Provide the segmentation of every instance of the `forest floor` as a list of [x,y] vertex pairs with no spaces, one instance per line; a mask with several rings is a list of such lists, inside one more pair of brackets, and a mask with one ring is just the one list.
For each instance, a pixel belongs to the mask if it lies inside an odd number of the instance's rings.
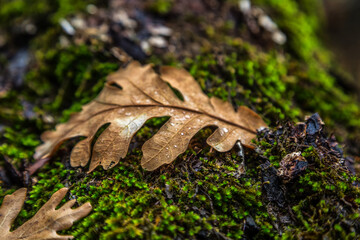
[[[351,77],[339,67],[331,53],[324,45],[321,36],[323,23],[321,5],[315,1],[275,0],[234,1],[170,0],[111,0],[107,1],[61,0],[50,1],[0,0],[0,120],[0,199],[24,185],[30,192],[15,224],[15,228],[27,220],[46,202],[53,193],[64,186],[71,189],[66,199],[76,199],[80,203],[90,201],[94,207],[90,215],[62,233],[71,234],[77,239],[257,239],[355,239],[360,232],[360,191],[358,187],[360,146],[360,104],[353,89],[347,83]],[[242,105],[248,106],[262,117],[271,128],[260,131],[254,142],[257,146],[256,151],[246,150],[245,157],[239,155],[237,148],[225,153],[218,153],[205,144],[213,128],[202,129],[190,143],[189,149],[174,162],[153,172],[144,171],[140,165],[141,145],[154,134],[167,118],[151,119],[139,131],[131,142],[128,156],[108,172],[100,167],[88,175],[87,168],[72,168],[69,163],[70,152],[77,139],[66,142],[46,166],[31,174],[25,170],[35,162],[33,156],[35,148],[41,143],[40,136],[43,131],[54,129],[56,124],[67,121],[72,113],[77,112],[100,92],[109,74],[126,65],[132,60],[153,64],[154,68],[165,65],[185,68],[197,81],[205,93],[231,103],[235,109]]]

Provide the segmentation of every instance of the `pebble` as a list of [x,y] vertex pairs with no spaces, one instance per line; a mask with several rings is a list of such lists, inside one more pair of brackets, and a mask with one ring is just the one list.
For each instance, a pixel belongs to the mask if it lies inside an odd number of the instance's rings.
[[277,26],[269,16],[265,15],[261,15],[258,20],[260,26],[261,26],[265,29],[270,32],[272,32],[276,30],[277,30],[278,27]]
[[239,3],[239,7],[241,11],[241,12],[246,13],[248,13],[251,9],[251,4],[250,0],[240,0]]
[[148,54],[151,52],[151,47],[149,43],[150,42],[143,40],[145,41],[141,41],[140,46],[143,51]]
[[285,34],[282,32],[278,30],[276,31],[272,34],[272,40],[276,43],[280,45],[281,45],[285,44],[287,39]]
[[61,26],[66,33],[70,35],[74,35],[75,34],[75,30],[73,26],[65,19],[61,19],[59,23],[60,23]]
[[133,29],[137,27],[137,22],[129,17],[127,13],[124,11],[122,10],[118,10],[120,11],[115,12],[113,16],[113,20],[118,22],[122,24],[125,27],[131,29]]
[[171,36],[172,32],[172,29],[169,28],[165,26],[151,26],[151,24],[148,28],[149,32],[153,35],[167,36],[167,37]]
[[84,19],[79,17],[73,17],[75,18],[71,19],[71,23],[75,28],[80,29],[81,29],[81,30],[86,28],[87,26],[87,25]]
[[98,9],[94,4],[90,4],[88,5],[87,5],[86,9],[88,13],[92,14],[96,14],[98,10]]
[[155,47],[162,48],[168,47],[167,46],[167,42],[163,37],[159,36],[154,36],[150,37],[148,41],[150,44],[151,45]]

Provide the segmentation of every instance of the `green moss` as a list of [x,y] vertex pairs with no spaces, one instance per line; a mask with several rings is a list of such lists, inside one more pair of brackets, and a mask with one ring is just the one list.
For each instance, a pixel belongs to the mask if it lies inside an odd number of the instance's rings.
[[[64,201],[76,198],[80,204],[90,200],[94,208],[90,215],[76,223],[72,228],[62,233],[74,235],[76,239],[172,239],[177,236],[183,239],[218,238],[292,239],[294,237],[327,236],[333,239],[353,239],[353,233],[347,227],[347,222],[359,222],[359,213],[339,215],[337,206],[347,200],[360,205],[359,191],[352,185],[360,179],[349,174],[338,166],[329,164],[328,159],[320,159],[318,150],[310,146],[301,153],[313,166],[289,185],[284,186],[289,189],[287,197],[297,222],[284,227],[282,236],[274,223],[277,219],[268,208],[268,202],[265,198],[259,165],[265,157],[277,168],[281,159],[293,150],[294,145],[289,145],[284,138],[273,142],[257,141],[260,153],[247,153],[246,158],[246,172],[241,175],[241,159],[234,150],[227,153],[215,153],[204,142],[212,129],[203,129],[191,142],[188,150],[173,163],[154,172],[145,172],[140,166],[141,152],[139,147],[135,147],[117,166],[107,172],[98,167],[92,174],[86,174],[86,169],[76,169],[68,167],[68,156],[62,155],[70,152],[70,148],[62,148],[53,160],[35,175],[37,182],[31,187],[26,203],[17,220],[16,227],[28,219],[46,202],[55,191],[64,186],[71,189]],[[186,58],[168,53],[150,56],[146,61],[157,65],[168,64],[187,68],[209,96],[215,96],[231,102],[234,107],[245,105],[257,111],[271,126],[276,126],[278,120],[287,119],[298,121],[307,113],[318,111],[331,130],[338,130],[338,136],[352,140],[360,135],[360,109],[354,98],[346,94],[329,72],[332,68],[332,58],[323,47],[317,34],[321,21],[312,1],[259,1],[253,2],[264,7],[287,35],[289,41],[283,50],[263,51],[257,46],[232,36],[236,26],[233,21],[227,20],[212,26],[204,25],[207,43],[199,55]],[[89,3],[82,1],[48,1],[32,3],[34,12],[25,1],[0,1],[6,3],[0,10],[0,23],[14,23],[26,17],[43,20],[42,32],[31,41],[31,49],[35,50],[35,66],[26,76],[26,91],[10,91],[4,99],[6,103],[0,103],[0,119],[9,126],[1,138],[0,153],[9,157],[18,164],[25,159],[29,163],[41,131],[54,127],[43,119],[49,113],[55,116],[55,122],[64,122],[85,103],[94,98],[101,89],[108,74],[116,70],[121,64],[101,45],[84,44],[79,46],[72,44],[64,49],[56,43],[61,30],[57,22],[60,18],[84,8]],[[168,118],[150,119],[135,137],[135,142],[140,145],[157,131]],[[173,1],[151,1],[153,7],[151,11],[166,15],[171,9]],[[23,114],[22,99],[36,103],[36,119],[26,119]],[[0,186],[0,198],[13,191]],[[252,218],[257,227],[250,235],[248,228]],[[353,201],[347,196],[353,196]]]
[[[293,178],[290,183],[282,183],[282,188],[285,193],[285,198],[292,210],[292,214],[296,217],[296,223],[288,225],[282,237],[284,239],[291,239],[295,236],[306,239],[314,236],[318,238],[326,236],[331,239],[353,239],[354,234],[349,232],[357,231],[358,226],[359,212],[355,201],[360,195],[359,188],[353,184],[359,181],[358,177],[352,174],[340,163],[341,159],[333,156],[332,153],[328,153],[324,149],[311,146],[302,150],[302,156],[306,158],[309,166],[301,175]],[[283,134],[277,136],[272,141],[276,140],[278,144],[264,144],[269,142],[265,140],[256,143],[261,149],[259,152],[263,153],[272,162],[272,166],[278,167],[281,160],[284,156],[295,151],[299,151],[303,149],[290,138],[283,138],[280,136],[290,134],[290,129],[285,126],[282,130]],[[268,156],[279,156],[274,159]]]
[[0,12],[0,26],[8,28],[25,20],[30,20],[38,26],[44,27],[48,27],[52,24],[58,24],[59,19],[80,11],[85,11],[85,9],[88,4],[101,3],[100,1],[90,0],[92,1],[76,0],[36,0],[32,1],[20,0],[1,0],[0,3],[1,7]]
[[34,149],[40,142],[37,135],[29,133],[28,129],[22,129],[16,126],[13,128],[5,128],[5,132],[1,139],[4,143],[0,145],[0,154],[9,157],[13,163],[20,163],[24,159],[30,159],[34,153]]
[[[1,122],[12,126],[5,129],[5,133],[0,138],[0,153],[11,158],[13,163],[20,164],[21,160],[25,160],[26,163],[31,162],[34,149],[40,142],[38,137],[44,130],[53,128],[55,126],[49,122],[45,122],[44,119],[49,118],[49,113],[58,117],[60,122],[68,120],[71,114],[81,110],[82,105],[92,100],[101,90],[108,74],[118,69],[119,63],[93,48],[83,45],[81,46],[73,46],[66,48],[56,47],[52,49],[37,53],[37,68],[33,68],[26,76],[26,87],[21,93],[14,91],[9,92],[1,99],[0,106],[0,118]],[[32,109],[24,109],[24,102],[35,101],[37,105]],[[26,116],[26,111],[30,111],[33,116],[30,118]],[[45,99],[42,101],[38,101],[39,98]]]
[[21,103],[21,99],[18,97],[18,93],[15,91],[9,91],[7,94],[0,99],[0,118],[2,121],[2,123],[9,122],[22,122],[25,120],[22,113],[23,108]]
[[[207,91],[209,96],[214,95],[224,100],[229,100],[236,106],[246,105],[252,107],[270,121],[287,118],[294,119],[299,116],[300,110],[294,106],[292,101],[294,92],[287,90],[287,83],[292,80],[287,74],[286,64],[277,57],[276,53],[262,54],[247,44],[235,41],[228,47],[227,51],[219,55],[211,53],[205,53],[197,57],[195,60],[187,59],[186,66],[190,72],[199,82],[204,91]],[[222,63],[217,59],[223,58]]]
[[78,239],[98,238],[103,239],[136,239],[146,237],[156,239],[172,239],[176,236],[182,236],[186,238],[213,236],[220,234],[235,239],[243,238],[244,218],[252,216],[261,229],[257,235],[259,238],[274,235],[273,229],[269,223],[270,219],[261,201],[261,184],[256,179],[248,178],[239,178],[237,173],[239,159],[234,159],[229,155],[210,154],[206,151],[197,156],[199,160],[191,159],[192,153],[185,153],[177,162],[174,169],[165,171],[161,178],[158,178],[158,173],[150,173],[142,171],[136,149],[128,158],[110,171],[104,171],[98,168],[94,173],[87,175],[75,170],[66,170],[63,164],[56,162],[45,167],[38,175],[38,181],[29,193],[24,209],[20,214],[17,224],[21,223],[32,216],[47,200],[45,196],[49,196],[64,185],[70,187],[70,198],[76,197],[79,203],[90,201],[95,208],[87,217],[65,233],[72,234]]
[[[94,49],[84,45],[72,46],[64,49],[60,47],[37,53],[37,59],[39,67],[29,72],[26,80],[29,87],[40,97],[52,97],[53,101],[49,104],[42,106],[46,110],[50,110],[54,111],[70,107],[70,111],[79,110],[81,105],[93,99],[102,88],[104,84],[106,76],[110,73],[118,69],[119,65],[114,62],[109,61],[109,56],[104,55]],[[69,110],[65,112],[64,118],[67,118]]]
[[214,95],[224,100],[232,102],[235,107],[242,105],[250,106],[263,116],[269,124],[273,124],[282,119],[298,120],[313,112],[318,112],[333,132],[345,134],[339,129],[346,129],[347,135],[340,136],[354,142],[360,135],[360,108],[354,97],[350,96],[338,85],[333,77],[329,74],[327,69],[322,67],[318,64],[305,66],[302,62],[298,62],[289,55],[287,59],[275,52],[265,53],[258,51],[254,47],[240,41],[234,41],[225,47],[225,51],[220,54],[206,51],[195,59],[187,59],[185,66],[200,84],[203,89],[210,96]]
[[173,5],[174,0],[152,0],[147,4],[149,4],[148,9],[153,12],[157,14],[161,14],[163,15],[169,13]]
[[[316,1],[300,1],[286,0],[281,2],[274,0],[267,1],[261,0],[255,0],[253,4],[262,6],[269,15],[273,18],[280,28],[287,35],[287,46],[292,54],[306,61],[312,60],[315,64],[319,59],[324,63],[329,63],[329,53],[323,46],[319,37],[319,32],[322,19],[321,3]],[[315,61],[311,59],[318,57]]]

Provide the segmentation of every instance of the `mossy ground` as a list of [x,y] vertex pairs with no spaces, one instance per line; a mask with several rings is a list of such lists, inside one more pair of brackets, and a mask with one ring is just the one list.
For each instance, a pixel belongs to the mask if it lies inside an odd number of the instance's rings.
[[[355,205],[360,203],[359,190],[352,184],[359,180],[341,168],[330,168],[318,156],[318,150],[311,148],[303,150],[303,156],[314,165],[288,187],[286,197],[295,221],[279,227],[276,214],[269,210],[269,203],[263,189],[264,184],[259,167],[267,158],[276,168],[284,155],[293,151],[293,145],[279,148],[277,144],[261,141],[257,143],[262,153],[248,152],[245,157],[246,172],[241,175],[241,157],[237,156],[236,149],[222,154],[215,152],[204,143],[211,129],[202,130],[192,141],[188,150],[169,166],[165,166],[154,172],[146,172],[139,165],[141,157],[140,145],[163,124],[164,119],[150,121],[139,132],[133,141],[127,158],[108,171],[97,168],[92,174],[86,174],[86,169],[70,168],[68,160],[72,143],[62,146],[54,160],[34,175],[34,184],[29,187],[28,199],[17,220],[17,226],[33,215],[49,198],[58,189],[65,186],[71,188],[67,198],[75,198],[81,203],[90,201],[94,208],[90,215],[65,232],[74,235],[76,239],[205,239],[209,238],[226,239],[274,239],[309,238],[317,232],[317,237],[326,236],[335,239],[353,239],[354,235],[344,226],[344,222],[359,221],[358,209],[345,216],[338,215],[337,208],[343,205],[344,196],[351,196]],[[199,35],[194,37],[205,45],[198,51],[192,51],[186,44],[182,52],[171,53],[164,51],[155,52],[143,62],[157,65],[168,64],[187,68],[209,96],[214,95],[230,102],[235,106],[245,105],[255,110],[273,127],[286,120],[298,121],[312,112],[319,112],[327,127],[348,145],[347,153],[360,154],[355,142],[360,138],[360,107],[354,98],[340,87],[338,74],[331,54],[324,48],[318,35],[321,24],[317,5],[311,1],[258,1],[253,3],[263,7],[287,35],[288,43],[282,48],[271,43],[264,47],[255,38],[243,39],[247,34],[246,26],[238,27],[232,18],[221,18],[216,25],[206,23],[206,16],[168,17],[177,1],[148,1],[146,7],[150,14],[157,13],[173,27],[192,20],[192,27],[199,30]],[[25,43],[36,57],[28,74],[23,88],[10,90],[0,101],[0,120],[6,127],[0,142],[0,154],[9,157],[17,167],[31,163],[34,147],[39,144],[39,133],[53,128],[55,123],[66,121],[71,113],[80,110],[82,105],[94,98],[101,89],[107,75],[123,65],[102,44],[96,43],[71,44],[65,48],[58,43],[58,37],[62,33],[57,20],[79,11],[85,11],[88,1],[35,1],[30,5],[25,1],[1,1],[0,19],[1,27],[10,32],[9,39],[18,37],[10,31],[12,25],[27,19],[39,24],[39,32]],[[23,101],[34,103],[34,117],[26,117]],[[0,198],[14,190],[15,186],[0,185]],[[16,49],[24,44],[15,41],[9,48]]]

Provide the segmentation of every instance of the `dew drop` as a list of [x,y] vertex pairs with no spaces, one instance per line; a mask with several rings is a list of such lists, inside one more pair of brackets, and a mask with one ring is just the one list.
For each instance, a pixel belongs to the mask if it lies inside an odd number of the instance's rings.
[[219,133],[221,137],[222,135],[223,137],[224,133],[223,129],[219,129]]
[[176,125],[174,123],[170,123],[171,127],[172,126]]
[[184,135],[184,133],[181,133],[181,135]]
[[223,128],[223,130],[226,134],[228,131],[228,129],[227,128]]
[[128,112],[124,114],[127,116],[130,116],[131,114],[132,113]]
[[174,145],[175,148],[177,148],[177,145]]
[[185,115],[185,118],[189,119],[191,117],[189,115]]

